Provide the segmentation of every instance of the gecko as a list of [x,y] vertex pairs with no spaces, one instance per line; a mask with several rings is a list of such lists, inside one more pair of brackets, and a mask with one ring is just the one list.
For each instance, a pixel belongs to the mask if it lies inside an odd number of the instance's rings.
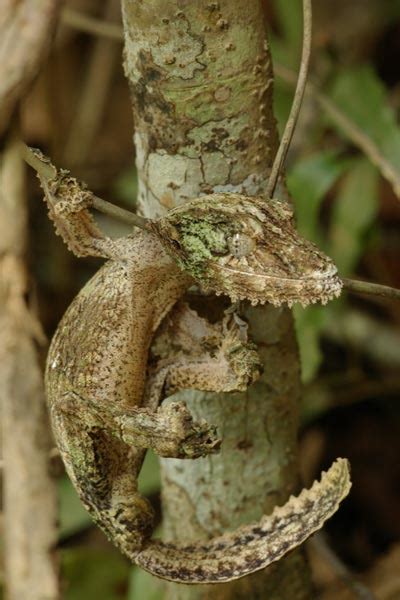
[[[340,293],[341,285],[334,263],[313,244],[301,237],[294,228],[291,210],[283,203],[235,194],[210,194],[168,211],[165,216],[149,222],[146,230],[115,240],[103,235],[90,213],[94,195],[66,171],[53,168],[53,177],[40,177],[50,216],[59,235],[76,255],[105,257],[107,261],[77,295],[63,317],[52,340],[46,362],[45,387],[54,436],[69,476],[89,514],[125,556],[155,576],[180,583],[215,583],[233,580],[264,568],[306,540],[335,512],[351,486],[347,459],[337,459],[320,480],[257,522],[199,544],[172,544],[151,538],[154,514],[148,501],[139,493],[137,479],[148,447],[161,457],[192,459],[218,452],[221,443],[213,426],[203,421],[195,421],[183,402],[160,403],[165,397],[185,388],[215,391],[245,390],[260,374],[260,362],[255,348],[229,313],[218,323],[212,325],[180,301],[190,286],[196,283],[203,291],[226,295],[234,302],[245,299],[253,303],[281,304],[326,302]],[[149,359],[150,345],[157,347],[158,326],[167,318],[175,335],[166,354],[161,352],[153,365]],[[41,162],[52,165],[41,153],[35,151]]]

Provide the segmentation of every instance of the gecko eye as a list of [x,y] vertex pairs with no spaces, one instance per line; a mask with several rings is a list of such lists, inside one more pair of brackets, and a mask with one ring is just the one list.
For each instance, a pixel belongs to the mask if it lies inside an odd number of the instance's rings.
[[179,234],[175,227],[171,227],[170,229],[169,236],[171,245],[177,250],[181,250],[181,245],[179,241]]
[[172,245],[176,250],[180,251],[182,249],[181,245],[177,240],[173,239],[170,240],[170,241]]
[[254,239],[245,234],[241,233],[235,233],[228,241],[228,245],[230,253],[235,257],[240,258],[249,255],[256,248],[256,243]]

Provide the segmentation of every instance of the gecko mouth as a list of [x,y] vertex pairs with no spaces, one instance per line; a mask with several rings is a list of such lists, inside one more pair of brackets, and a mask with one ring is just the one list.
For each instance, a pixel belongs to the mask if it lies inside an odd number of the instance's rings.
[[312,282],[321,281],[328,281],[338,277],[338,273],[336,267],[332,265],[325,271],[320,271],[316,270],[313,272],[304,276],[292,277],[262,273],[256,273],[222,265],[217,265],[216,270],[230,274],[230,273],[234,276],[245,276],[249,278],[259,278],[272,281],[295,282],[304,282],[308,281]]
[[[255,273],[219,265],[210,266],[211,277],[204,287],[205,291],[212,291],[217,295],[228,295],[233,302],[240,300],[247,300],[253,305],[270,303],[277,307],[285,304],[290,307],[296,303],[306,306],[310,304],[320,303],[324,304],[340,295],[342,287],[342,282],[337,273],[336,267],[332,263],[324,272],[318,271],[308,274],[303,277],[290,277]],[[211,275],[214,271],[215,277]]]

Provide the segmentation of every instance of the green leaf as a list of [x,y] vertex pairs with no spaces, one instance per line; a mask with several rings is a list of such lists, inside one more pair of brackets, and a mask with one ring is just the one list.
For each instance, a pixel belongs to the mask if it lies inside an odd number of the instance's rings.
[[[349,161],[340,157],[336,152],[326,151],[308,157],[296,164],[289,173],[287,180],[289,190],[293,197],[296,210],[296,217],[299,231],[307,238],[315,242],[318,246],[323,247],[327,245],[322,236],[319,221],[319,213],[321,204],[326,194],[348,166]],[[320,365],[322,358],[319,342],[321,331],[327,318],[330,307],[315,306],[304,309],[296,306],[294,311],[302,369],[302,378],[305,383],[312,380]]]
[[388,103],[386,89],[371,67],[363,66],[339,72],[330,94],[330,98],[350,122],[355,125],[358,131],[351,132],[349,124],[334,118],[330,119],[333,126],[359,146],[368,157],[380,170],[383,176],[390,181],[397,195],[400,196],[400,128],[397,123],[395,112]]
[[342,276],[349,275],[355,268],[364,250],[366,234],[374,222],[378,207],[378,173],[375,167],[363,157],[353,160],[351,168],[342,180],[332,211],[332,217],[330,233],[330,244],[329,253],[335,262]]
[[321,203],[325,195],[342,173],[349,162],[339,157],[337,153],[330,151],[326,151],[310,156],[303,160],[298,162],[290,171],[287,178],[288,187],[293,197],[296,210],[296,217],[299,231],[306,237],[321,246],[321,235],[319,225],[319,211]]
[[130,168],[120,173],[114,182],[113,189],[113,193],[116,195],[117,199],[125,203],[131,210],[135,209],[137,197],[138,185],[138,177],[136,168]]

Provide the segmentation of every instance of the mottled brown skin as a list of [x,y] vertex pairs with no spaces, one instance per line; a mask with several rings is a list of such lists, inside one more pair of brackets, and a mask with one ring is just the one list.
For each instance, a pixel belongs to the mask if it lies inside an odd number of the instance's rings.
[[[261,260],[265,234],[277,235],[283,244],[288,241],[283,226],[266,221],[260,201],[236,195],[209,196],[172,211],[162,220],[152,224],[151,230],[114,241],[106,237],[98,230],[87,209],[91,204],[91,194],[67,173],[54,171],[54,179],[42,181],[49,212],[59,234],[75,254],[101,256],[110,259],[80,292],[65,314],[51,343],[46,367],[46,389],[55,438],[69,475],[83,503],[94,519],[121,551],[146,570],[162,578],[185,583],[209,583],[235,579],[265,567],[305,540],[333,514],[350,487],[347,461],[339,459],[321,481],[259,521],[202,545],[178,546],[149,539],[154,525],[151,506],[137,491],[137,479],[147,447],[164,457],[195,458],[217,451],[220,443],[212,426],[204,422],[194,422],[184,403],[171,402],[158,408],[165,394],[189,387],[210,391],[245,390],[259,375],[260,364],[256,351],[232,315],[227,314],[223,322],[212,325],[183,304],[173,307],[195,279],[204,286],[238,299],[235,284],[235,261],[256,250],[258,258],[241,280],[241,293],[251,301],[276,298],[280,301],[296,300],[296,290],[310,289],[310,279],[333,282],[335,277],[330,261],[312,247],[312,271],[290,270],[290,276],[271,293],[268,283],[261,288],[257,278],[269,271]],[[165,331],[154,340],[159,324],[168,313],[170,321],[168,328],[176,333],[173,338]],[[305,266],[307,245],[289,228],[291,238],[304,253],[299,264]],[[337,292],[337,288],[322,285],[321,300]],[[149,348],[153,340],[156,365],[148,366]],[[206,245],[212,223],[213,253]],[[195,227],[178,228],[185,221],[185,214]],[[279,276],[274,270],[270,281],[273,287]],[[253,290],[251,272],[255,265],[256,282]],[[277,254],[283,256],[285,252],[278,243]],[[299,292],[298,299],[303,302],[306,296]],[[190,246],[193,260],[187,259]]]
[[[320,481],[314,483],[310,489],[305,489],[296,497],[292,496],[283,506],[275,508],[272,514],[262,517],[258,522],[243,526],[233,532],[214,538],[208,542],[177,547],[173,544],[163,544],[156,540],[150,540],[144,549],[135,559],[138,564],[154,575],[171,581],[187,583],[212,583],[229,581],[264,568],[279,559],[285,554],[301,544],[313,533],[322,527],[323,523],[337,510],[342,499],[346,497],[350,490],[349,465],[346,459],[338,458],[326,473],[323,473]],[[168,564],[164,561],[168,552]]]

